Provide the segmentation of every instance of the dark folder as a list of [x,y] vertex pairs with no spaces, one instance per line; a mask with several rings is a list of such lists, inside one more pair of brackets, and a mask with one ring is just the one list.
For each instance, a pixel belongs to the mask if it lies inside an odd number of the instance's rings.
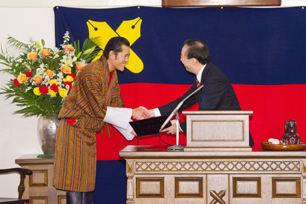
[[[155,117],[141,120],[133,121],[130,122],[130,124],[136,133],[138,137],[146,136],[151,135],[158,134],[159,132],[159,130],[167,118],[169,116],[158,116],[160,117]],[[169,121],[165,127],[165,128],[169,127],[172,125]]]

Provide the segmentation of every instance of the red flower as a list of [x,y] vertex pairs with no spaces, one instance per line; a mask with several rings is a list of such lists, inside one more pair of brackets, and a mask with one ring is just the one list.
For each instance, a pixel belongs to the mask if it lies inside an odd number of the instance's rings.
[[30,71],[26,72],[25,75],[29,78],[33,77],[32,76],[32,72]]
[[48,87],[44,86],[40,86],[39,89],[39,90],[42,94],[47,95],[48,91]]
[[54,82],[50,87],[50,89],[54,91],[54,92],[58,92],[59,88],[58,90],[58,84],[57,86]]
[[72,85],[72,83],[70,82],[65,82],[64,84],[65,88],[68,84],[69,88],[69,91],[71,89]]
[[14,84],[17,86],[21,85],[20,84],[18,80],[17,79],[16,77],[14,80]]
[[74,81],[76,77],[77,76],[73,73],[69,74],[66,75],[68,75],[72,77],[73,77]]

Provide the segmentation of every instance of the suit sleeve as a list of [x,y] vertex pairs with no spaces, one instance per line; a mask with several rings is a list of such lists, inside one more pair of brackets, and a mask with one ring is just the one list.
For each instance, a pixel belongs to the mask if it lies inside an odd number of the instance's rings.
[[226,94],[226,87],[223,81],[217,77],[214,77],[205,82],[204,87],[201,93],[199,104],[199,110],[217,110],[218,108],[222,102]]
[[[169,115],[181,101],[194,91],[196,90],[196,87],[195,82],[192,87],[182,96],[175,100],[163,106],[157,108],[160,110],[161,115]],[[189,99],[185,101],[181,108],[178,110],[181,111],[191,106],[197,102],[197,99],[195,95],[194,95],[189,98]]]

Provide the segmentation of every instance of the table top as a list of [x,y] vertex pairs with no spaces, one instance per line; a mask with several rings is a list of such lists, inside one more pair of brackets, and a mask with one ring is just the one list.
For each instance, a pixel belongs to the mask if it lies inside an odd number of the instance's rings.
[[166,149],[168,146],[143,145],[142,145],[130,145],[119,151],[119,155],[124,158],[130,158],[135,157],[139,158],[158,157],[176,157],[205,158],[225,158],[229,157],[232,158],[285,158],[283,157],[290,158],[306,158],[306,151],[202,151],[204,150],[196,151],[175,151]]
[[37,156],[39,155],[35,154],[27,154],[25,155],[24,155],[20,157],[15,160],[15,163],[20,165],[31,164],[53,164],[54,162],[54,157],[42,158],[38,158]]

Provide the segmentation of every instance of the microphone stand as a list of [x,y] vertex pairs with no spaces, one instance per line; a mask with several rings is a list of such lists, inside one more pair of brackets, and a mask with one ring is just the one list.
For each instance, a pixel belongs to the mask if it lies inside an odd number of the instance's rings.
[[177,105],[177,106],[168,117],[161,127],[159,131],[160,133],[163,130],[166,125],[174,115],[175,113],[176,115],[176,145],[174,145],[167,148],[170,150],[183,150],[184,148],[184,146],[179,145],[179,119],[178,112],[179,108],[183,105],[184,102],[194,94],[200,90],[200,89],[204,87],[204,85],[202,85],[199,87],[194,91],[190,94]]
[[176,113],[176,145],[171,145],[173,146],[168,147],[168,150],[184,150],[185,147],[181,145],[179,145],[179,115],[177,111]]

